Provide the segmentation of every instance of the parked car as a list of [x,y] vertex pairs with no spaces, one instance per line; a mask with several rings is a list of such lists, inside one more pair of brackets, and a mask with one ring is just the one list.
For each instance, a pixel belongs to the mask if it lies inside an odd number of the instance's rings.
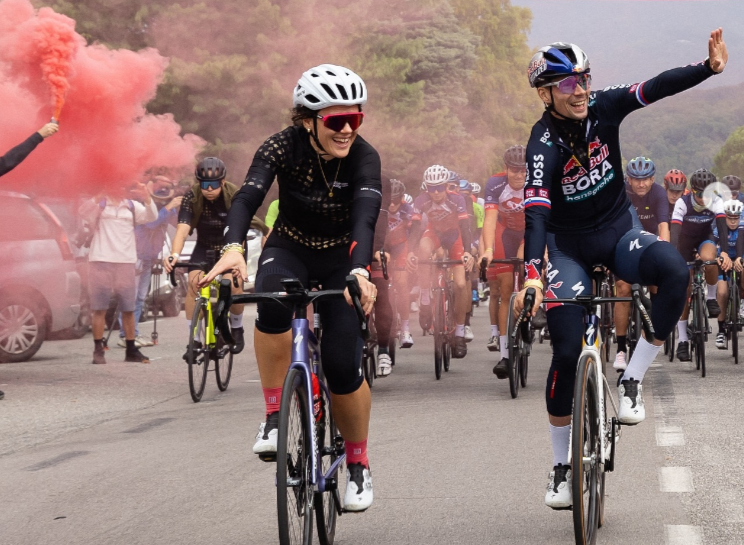
[[80,313],[81,280],[67,232],[50,208],[26,195],[0,190],[0,300],[0,362],[17,362],[29,360],[38,350],[48,334],[71,327],[76,321]]

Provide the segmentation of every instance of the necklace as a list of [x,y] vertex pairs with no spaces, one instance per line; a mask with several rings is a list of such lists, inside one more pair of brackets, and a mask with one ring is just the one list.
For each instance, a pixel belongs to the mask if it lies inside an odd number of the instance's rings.
[[317,154],[319,166],[326,186],[329,192],[329,197],[333,197],[333,188],[337,180],[340,169],[341,160],[339,158],[339,162],[336,174],[332,185],[329,184],[324,171],[319,154]]

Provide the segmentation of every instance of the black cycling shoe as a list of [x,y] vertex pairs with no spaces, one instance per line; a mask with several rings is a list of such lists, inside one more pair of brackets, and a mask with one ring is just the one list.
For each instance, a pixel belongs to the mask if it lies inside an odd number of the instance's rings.
[[235,342],[230,349],[231,354],[239,354],[243,350],[245,346],[244,335],[244,327],[234,328],[230,331]]
[[496,375],[498,379],[504,379],[508,378],[509,368],[509,362],[508,358],[504,357],[493,367],[493,373]]
[[[183,360],[188,363],[189,346],[187,344],[186,350],[182,357]],[[195,348],[199,349],[203,346],[202,345],[200,341],[194,341],[194,344]]]
[[679,361],[684,361],[688,362],[691,361],[689,346],[689,341],[678,343],[676,352],[676,356]]
[[419,323],[421,327],[424,331],[430,331],[432,324],[432,312],[431,305],[427,305],[421,304],[419,310]]
[[715,299],[710,299],[706,301],[707,309],[710,317],[714,318],[720,315],[721,311],[720,307]]
[[456,359],[464,358],[467,354],[467,345],[464,337],[455,336],[452,348],[452,358],[458,358]]

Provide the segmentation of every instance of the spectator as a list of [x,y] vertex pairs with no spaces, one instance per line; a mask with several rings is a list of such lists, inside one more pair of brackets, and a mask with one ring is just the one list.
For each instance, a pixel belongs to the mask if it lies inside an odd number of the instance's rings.
[[90,246],[88,284],[94,342],[93,364],[106,364],[103,337],[106,313],[112,290],[118,299],[118,307],[122,312],[122,325],[126,339],[125,361],[149,363],[149,359],[141,353],[135,344],[135,269],[137,258],[134,226],[153,222],[158,216],[157,208],[144,184],[138,183],[129,193],[129,198],[123,198],[117,193],[102,194],[83,203],[79,210],[80,216],[92,225],[93,237]]
[[[184,197],[175,197],[174,183],[165,176],[157,176],[147,183],[147,189],[159,210],[157,219],[152,222],[135,226],[135,232],[137,255],[137,260],[135,270],[135,285],[136,293],[134,314],[135,332],[135,344],[137,348],[154,345],[152,341],[140,335],[138,326],[149,289],[153,266],[160,263],[160,257],[165,239],[165,232],[168,224],[176,225],[178,209]],[[126,347],[125,334],[122,322],[122,312],[118,317],[120,328],[118,346]]]
[[[59,130],[59,125],[56,122],[52,123],[48,123],[22,143],[8,151],[4,156],[0,157],[0,176],[8,173],[22,162],[36,147],[42,141],[55,133]],[[0,400],[4,399],[4,392],[0,390]]]

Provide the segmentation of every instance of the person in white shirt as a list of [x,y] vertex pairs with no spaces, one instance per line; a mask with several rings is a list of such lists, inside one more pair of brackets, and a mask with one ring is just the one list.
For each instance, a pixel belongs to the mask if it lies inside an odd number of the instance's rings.
[[125,362],[149,363],[149,358],[143,355],[135,345],[135,268],[137,257],[134,226],[154,221],[159,213],[144,184],[139,183],[129,190],[128,198],[122,198],[121,194],[102,194],[83,203],[79,210],[80,217],[92,225],[93,236],[90,245],[88,279],[88,286],[92,318],[92,327],[94,342],[93,364],[106,364],[103,337],[105,318],[112,291],[118,299],[118,307],[122,314],[122,325],[125,333],[126,345]]

